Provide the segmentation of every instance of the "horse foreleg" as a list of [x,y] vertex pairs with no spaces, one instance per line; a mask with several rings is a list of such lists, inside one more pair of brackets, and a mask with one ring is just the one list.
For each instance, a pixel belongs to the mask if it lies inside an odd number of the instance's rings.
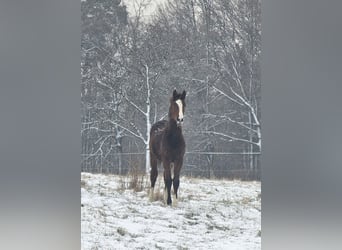
[[173,203],[172,205],[176,207],[178,204],[178,195],[177,191],[178,193],[179,181],[179,176],[175,176],[175,178],[173,180],[173,190],[174,188],[173,197]]
[[173,200],[174,206],[177,206],[178,204],[178,190],[180,182],[180,171],[182,163],[183,162],[179,162],[176,164],[174,164],[174,169],[173,186],[174,196]]
[[172,202],[171,197],[171,189],[172,183],[170,167],[170,163],[164,163],[164,180],[165,184],[164,197],[164,201],[165,201],[167,205],[171,205]]

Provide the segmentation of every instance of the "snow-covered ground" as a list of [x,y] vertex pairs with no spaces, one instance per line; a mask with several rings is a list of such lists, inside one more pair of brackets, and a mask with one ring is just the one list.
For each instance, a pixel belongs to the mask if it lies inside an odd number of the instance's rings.
[[[212,180],[183,177],[180,178],[179,198],[178,207],[165,206],[161,200],[150,202],[148,198],[148,187],[139,192],[128,189],[122,188],[123,177],[109,175],[81,173],[81,241],[82,249],[227,249],[231,250],[238,249],[244,250],[253,249],[261,249],[261,187],[260,182],[248,182],[221,180]],[[156,186],[162,190],[162,179],[159,175]]]

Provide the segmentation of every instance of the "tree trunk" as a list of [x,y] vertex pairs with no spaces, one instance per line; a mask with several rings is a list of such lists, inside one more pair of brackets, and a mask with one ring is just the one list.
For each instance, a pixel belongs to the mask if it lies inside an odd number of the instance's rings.
[[145,144],[146,150],[145,160],[146,158],[145,164],[145,168],[146,174],[149,174],[150,168],[150,151],[149,147],[150,135],[151,124],[150,119],[150,111],[151,107],[150,106],[151,104],[150,99],[151,95],[149,81],[149,69],[147,65],[145,65],[146,73],[146,81],[147,89],[146,108],[146,140]]

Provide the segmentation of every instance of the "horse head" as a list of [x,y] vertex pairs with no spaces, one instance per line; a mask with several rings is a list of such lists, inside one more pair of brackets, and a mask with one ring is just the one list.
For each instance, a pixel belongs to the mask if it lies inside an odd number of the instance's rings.
[[183,123],[184,119],[185,101],[186,94],[185,90],[181,93],[177,93],[177,90],[175,89],[171,98],[170,99],[169,118],[170,119],[175,120],[177,124],[177,126],[181,126]]

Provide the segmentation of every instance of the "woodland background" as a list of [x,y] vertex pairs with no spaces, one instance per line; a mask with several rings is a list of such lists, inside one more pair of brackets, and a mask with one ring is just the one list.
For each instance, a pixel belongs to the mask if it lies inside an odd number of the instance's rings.
[[[157,3],[152,1],[130,1],[129,5],[121,0],[81,0],[82,21],[81,52],[81,117],[82,157],[81,168],[82,172],[125,174],[134,170],[149,172],[148,153],[149,131],[152,124],[161,119],[167,119],[169,99],[174,89],[187,91],[185,115],[183,129],[187,147],[182,174],[212,178],[235,178],[260,180],[261,124],[260,102],[261,94],[260,66],[261,28],[261,11],[260,0],[165,0]],[[156,6],[151,12],[151,5]]]

